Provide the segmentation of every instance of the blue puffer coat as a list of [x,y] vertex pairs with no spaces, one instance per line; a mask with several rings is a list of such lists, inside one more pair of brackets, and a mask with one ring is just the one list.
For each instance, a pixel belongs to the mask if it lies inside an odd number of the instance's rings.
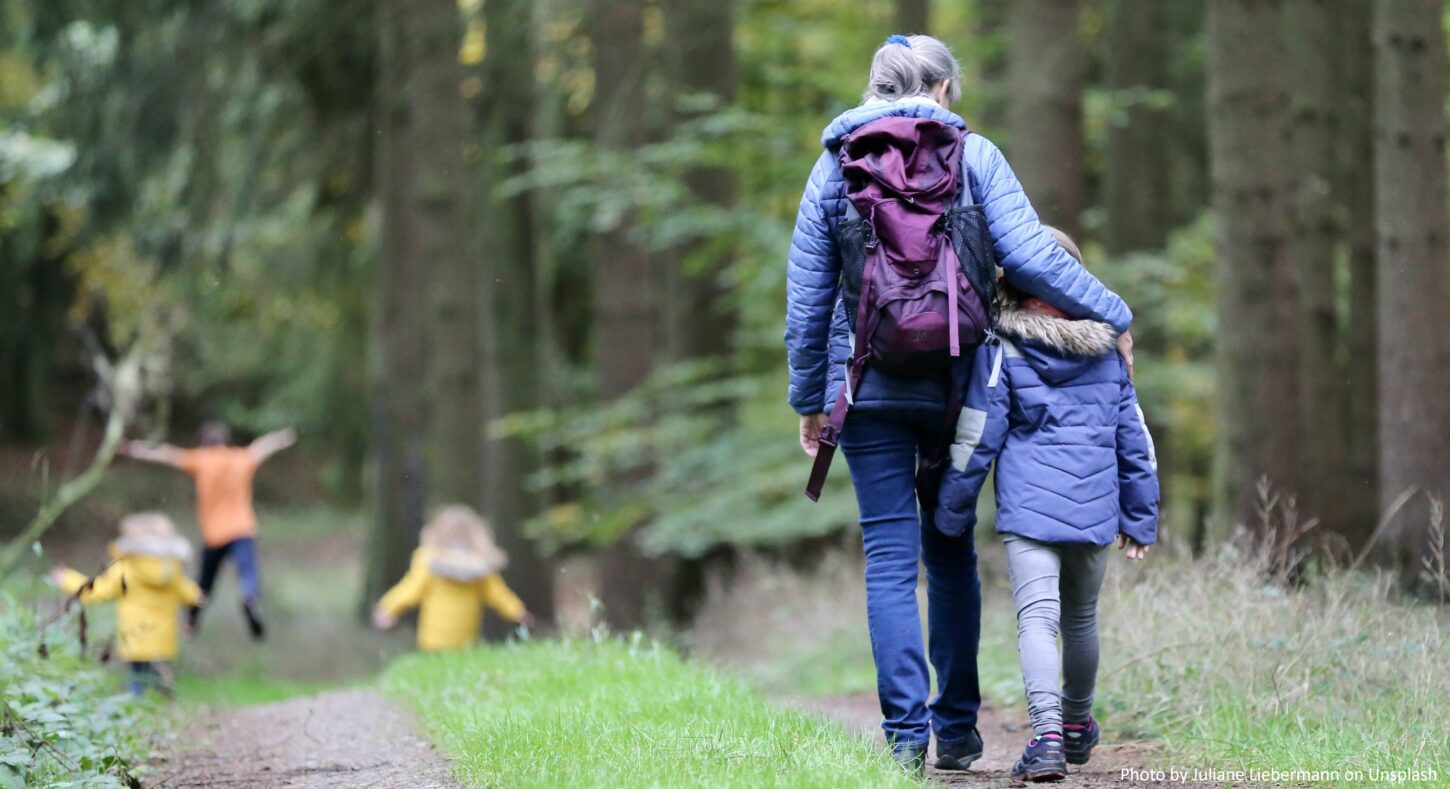
[[1116,351],[1113,327],[1093,321],[1057,318],[1025,310],[1020,303],[1003,307],[997,329],[1000,336],[978,350],[935,514],[936,527],[947,534],[958,535],[976,526],[976,503],[991,464],[996,460],[996,531],[1050,543],[1109,544],[1121,533],[1146,546],[1156,541],[1159,493],[1154,450],[1124,362]]
[[[845,315],[838,291],[841,263],[836,247],[835,229],[846,213],[845,185],[835,158],[844,136],[870,122],[886,116],[927,117],[965,130],[964,120],[927,98],[871,103],[844,112],[823,131],[822,142],[826,150],[814,165],[801,202],[788,261],[786,339],[790,371],[789,402],[800,415],[828,412],[844,383],[844,366],[852,350]],[[973,202],[982,203],[998,260],[1010,283],[1072,315],[1102,321],[1121,333],[1129,327],[1132,317],[1127,305],[1064,251],[1040,223],[1021,186],[999,149],[981,135],[967,134],[963,144],[963,171],[967,176]],[[853,408],[945,408],[946,384],[938,380],[892,377],[869,367],[859,392],[855,393]]]

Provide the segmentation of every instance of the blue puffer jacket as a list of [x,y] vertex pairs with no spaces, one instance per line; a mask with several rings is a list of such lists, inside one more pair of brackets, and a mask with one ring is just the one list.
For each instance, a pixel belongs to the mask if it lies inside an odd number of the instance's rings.
[[1121,533],[1146,546],[1156,541],[1159,493],[1154,452],[1126,367],[1116,351],[1113,327],[1089,320],[1071,320],[1030,312],[1014,302],[1003,307],[998,323],[999,336],[978,350],[935,514],[936,527],[947,534],[958,535],[976,526],[976,503],[994,458],[996,462],[996,531],[1050,543],[1109,544]]
[[[838,292],[841,264],[834,233],[846,210],[845,185],[835,158],[844,136],[870,122],[885,116],[928,117],[965,130],[964,120],[929,99],[909,99],[900,101],[868,103],[841,114],[822,132],[824,151],[813,168],[801,202],[788,261],[786,339],[790,371],[789,402],[800,415],[828,412],[843,385],[845,364],[851,351],[846,318]],[[1132,317],[1127,305],[1065,252],[1044,228],[1000,150],[981,135],[968,134],[963,141],[963,163],[973,201],[983,205],[998,260],[1010,283],[1072,315],[1108,323],[1120,333],[1129,327]],[[869,368],[852,407],[863,409],[890,407],[942,409],[946,402],[944,381],[893,377]]]

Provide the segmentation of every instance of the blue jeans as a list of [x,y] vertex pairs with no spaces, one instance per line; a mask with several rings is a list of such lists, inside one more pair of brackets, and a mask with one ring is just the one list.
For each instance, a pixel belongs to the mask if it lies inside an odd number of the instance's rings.
[[237,539],[217,547],[204,547],[202,554],[202,564],[198,584],[204,593],[209,596],[223,561],[230,557],[236,566],[244,602],[257,600],[260,593],[255,539],[250,537]]
[[[931,521],[931,511],[919,512],[915,483],[917,453],[930,451],[941,437],[943,415],[933,411],[859,411],[851,414],[843,431],[842,446],[857,494],[864,543],[868,620],[885,734],[895,748],[926,746],[934,729],[939,744],[956,744],[970,737],[975,728],[980,702],[977,663],[981,607],[980,588],[972,533],[950,538],[937,531]],[[927,705],[930,687],[916,592],[919,560],[925,563],[927,580],[929,656],[937,676],[938,696]]]

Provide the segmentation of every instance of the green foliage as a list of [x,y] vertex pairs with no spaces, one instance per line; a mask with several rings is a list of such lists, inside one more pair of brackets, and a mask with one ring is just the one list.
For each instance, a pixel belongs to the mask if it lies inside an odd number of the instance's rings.
[[8,593],[0,593],[0,689],[0,787],[38,786],[67,787],[139,786],[150,754],[143,722],[144,707],[125,695],[116,695],[116,680],[79,653],[69,635],[76,624],[69,618],[51,626],[49,644],[43,636],[38,616]]
[[573,640],[527,643],[401,658],[383,675],[384,688],[414,704],[430,734],[455,758],[456,772],[466,784],[480,786],[688,786],[753,787],[916,786],[865,738],[853,738],[827,721],[805,712],[776,708],[742,684],[685,661],[664,647],[636,638],[629,642]]

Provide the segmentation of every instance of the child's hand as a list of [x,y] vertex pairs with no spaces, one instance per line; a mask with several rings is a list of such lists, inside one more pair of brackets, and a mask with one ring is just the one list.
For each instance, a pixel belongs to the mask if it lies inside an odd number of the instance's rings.
[[397,623],[397,618],[391,614],[379,608],[373,611],[372,619],[374,627],[379,630],[391,630]]
[[1152,546],[1141,544],[1124,534],[1118,534],[1117,545],[1120,550],[1126,549],[1126,556],[1131,560],[1140,560],[1145,559]]
[[526,611],[518,618],[518,624],[531,631],[536,628],[536,620],[531,613]]
[[57,564],[48,571],[48,577],[57,588],[63,589],[65,580],[69,572],[69,568],[63,564]]

